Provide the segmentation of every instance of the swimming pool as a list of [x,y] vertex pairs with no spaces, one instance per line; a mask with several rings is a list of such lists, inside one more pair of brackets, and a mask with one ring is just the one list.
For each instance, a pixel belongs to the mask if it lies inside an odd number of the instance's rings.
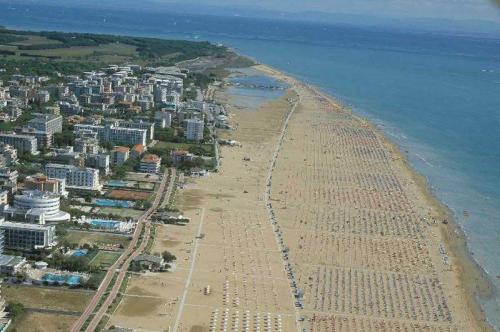
[[98,206],[109,207],[114,207],[129,208],[133,206],[135,202],[123,200],[103,199],[94,199],[94,203]]
[[73,286],[80,285],[81,283],[81,276],[77,275],[71,275],[67,278],[66,282],[69,286]]
[[48,274],[43,275],[41,279],[42,281],[52,285],[55,284],[62,285],[66,284],[70,286],[74,286],[82,284],[81,283],[81,276],[77,275],[59,275],[51,273],[46,273]]
[[95,228],[103,229],[107,229],[111,230],[111,229],[115,230],[120,228],[121,223],[120,221],[110,220],[93,219],[88,222]]
[[116,180],[110,180],[105,183],[106,186],[114,187],[118,187],[131,188],[135,186],[136,182],[132,181]]
[[87,255],[88,251],[87,249],[77,249],[79,250],[74,250],[72,254],[71,255],[71,256],[78,257],[82,257]]

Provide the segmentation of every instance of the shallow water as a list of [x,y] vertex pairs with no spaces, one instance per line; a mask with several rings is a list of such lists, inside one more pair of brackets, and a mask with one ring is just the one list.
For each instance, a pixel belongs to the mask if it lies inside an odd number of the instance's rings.
[[228,93],[231,97],[230,101],[234,106],[244,108],[249,110],[258,108],[266,102],[274,100],[283,96],[287,87],[286,84],[274,78],[267,76],[252,68],[245,68],[243,69],[235,69],[234,72],[228,80],[231,85],[228,89]]

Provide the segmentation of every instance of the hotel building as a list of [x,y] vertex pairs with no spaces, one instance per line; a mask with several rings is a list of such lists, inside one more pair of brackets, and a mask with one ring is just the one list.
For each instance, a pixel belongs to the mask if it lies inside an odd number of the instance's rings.
[[69,188],[95,190],[100,190],[99,175],[99,170],[91,168],[79,167],[72,165],[52,164],[48,164],[44,167],[49,178],[66,179],[66,186]]

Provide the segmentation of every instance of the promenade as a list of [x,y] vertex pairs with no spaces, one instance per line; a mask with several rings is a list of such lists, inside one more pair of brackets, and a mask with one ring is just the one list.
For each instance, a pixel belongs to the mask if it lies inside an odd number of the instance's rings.
[[[80,332],[84,326],[85,322],[89,319],[96,309],[98,309],[85,331],[94,331],[113,301],[116,297],[127,272],[131,261],[139,254],[143,251],[149,240],[151,226],[149,220],[150,216],[154,213],[163,199],[168,199],[173,188],[175,180],[175,169],[166,169],[159,187],[155,194],[155,198],[150,208],[145,211],[143,215],[139,218],[131,242],[119,258],[108,270],[96,293],[87,306],[79,318],[74,324],[71,330],[73,332]],[[109,287],[116,273],[118,273],[106,297],[105,294]],[[104,297],[104,302],[98,307],[99,304]],[[165,190],[168,182],[168,187],[166,193]]]

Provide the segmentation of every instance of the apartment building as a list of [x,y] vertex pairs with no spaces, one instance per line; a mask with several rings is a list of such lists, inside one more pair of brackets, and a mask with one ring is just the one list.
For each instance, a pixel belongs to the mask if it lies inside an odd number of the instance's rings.
[[60,115],[35,113],[34,118],[27,122],[28,127],[35,128],[35,129],[53,134],[62,132],[63,123],[63,119]]
[[161,158],[154,154],[146,154],[141,160],[140,164],[139,171],[145,173],[158,173],[160,172],[161,162]]
[[116,166],[120,166],[124,164],[129,158],[130,153],[130,149],[128,147],[120,146],[115,146],[111,152],[111,160],[112,164]]
[[47,176],[51,178],[64,179],[66,180],[66,186],[69,188],[77,188],[91,190],[100,190],[99,175],[99,170],[91,168],[83,167],[78,167],[73,165],[51,164],[47,164],[45,168],[46,170]]
[[38,146],[37,140],[34,136],[19,134],[14,134],[0,133],[0,142],[6,144],[13,146],[17,150],[18,154],[22,154],[27,152],[31,154],[36,155],[39,153],[37,149],[37,144]]
[[147,141],[147,130],[143,129],[131,128],[117,127],[113,125],[100,126],[92,125],[81,124],[77,124],[74,128],[74,133],[77,135],[82,132],[90,133],[88,132],[97,133],[98,142],[105,143],[111,143],[125,145],[130,145],[141,144],[146,145]]
[[190,141],[195,141],[197,142],[203,140],[204,128],[204,121],[195,119],[189,119],[184,122],[186,122],[186,126],[185,135],[186,139]]

